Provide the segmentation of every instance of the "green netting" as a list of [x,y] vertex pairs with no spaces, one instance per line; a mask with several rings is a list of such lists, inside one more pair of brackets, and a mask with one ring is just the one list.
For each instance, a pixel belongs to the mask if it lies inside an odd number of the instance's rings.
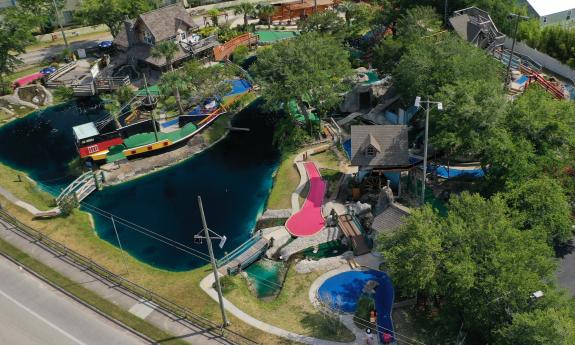
[[271,31],[263,30],[261,31],[256,31],[255,34],[259,36],[259,42],[265,44],[274,43],[274,42],[295,37],[300,33],[296,31]]
[[121,160],[126,158],[124,154],[123,153],[124,148],[125,150],[125,145],[117,145],[109,148],[109,151],[106,157],[107,162],[109,163]]
[[[296,101],[292,100],[288,102],[288,110],[291,115],[299,122],[303,122],[305,121],[305,117],[300,111]],[[315,113],[311,113],[309,116],[310,121],[315,122],[319,121],[318,117]]]
[[158,86],[156,85],[152,85],[154,86],[148,86],[148,91],[146,91],[145,87],[143,87],[137,91],[136,95],[140,97],[142,97],[147,96],[147,95],[149,91],[149,94],[154,96],[158,96],[160,95],[160,91]]

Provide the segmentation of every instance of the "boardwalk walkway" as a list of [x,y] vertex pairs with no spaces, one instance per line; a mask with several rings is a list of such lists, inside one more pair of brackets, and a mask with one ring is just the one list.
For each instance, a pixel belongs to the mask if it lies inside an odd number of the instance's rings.
[[219,272],[225,275],[228,274],[234,274],[248,266],[255,261],[262,255],[265,253],[270,245],[270,240],[259,235],[252,238],[218,261]]

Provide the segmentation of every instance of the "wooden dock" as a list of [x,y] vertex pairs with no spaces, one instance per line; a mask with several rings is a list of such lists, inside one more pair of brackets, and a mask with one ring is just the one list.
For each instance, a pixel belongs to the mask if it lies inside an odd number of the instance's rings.
[[362,255],[370,252],[370,250],[361,231],[358,227],[353,218],[353,216],[347,214],[345,215],[338,215],[338,225],[341,230],[346,237],[350,239],[352,245],[353,251],[355,255]]
[[255,261],[266,252],[270,245],[270,241],[264,237],[259,236],[252,238],[218,261],[219,272],[225,275],[229,275],[237,273]]

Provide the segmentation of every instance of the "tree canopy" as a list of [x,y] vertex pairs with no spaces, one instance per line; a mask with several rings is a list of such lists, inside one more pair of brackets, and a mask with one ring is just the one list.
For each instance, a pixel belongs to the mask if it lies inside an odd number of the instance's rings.
[[253,68],[257,81],[262,87],[262,94],[268,108],[275,110],[279,109],[290,100],[301,100],[305,99],[315,108],[322,112],[332,108],[341,100],[340,93],[346,90],[346,85],[341,81],[351,73],[351,67],[348,57],[348,53],[335,38],[315,33],[306,33],[292,40],[283,41],[261,51]]
[[25,12],[20,11],[16,8],[8,8],[0,13],[3,17],[0,23],[0,32],[3,32],[0,36],[0,82],[3,82],[4,75],[11,73],[17,65],[22,62],[18,59],[17,55],[25,52],[26,46],[36,41],[31,32],[33,28],[39,24],[37,18]]
[[94,25],[105,24],[110,29],[110,33],[115,37],[119,32],[123,23],[126,18],[133,18],[142,13],[152,10],[154,7],[151,1],[147,0],[82,0],[80,7],[76,13],[76,17],[85,24],[90,25]]
[[504,199],[499,197],[485,199],[477,194],[464,193],[459,197],[450,200],[448,217],[442,218],[427,206],[414,212],[405,225],[396,232],[381,239],[381,248],[388,270],[402,294],[412,295],[416,293],[440,306],[441,320],[458,319],[457,324],[463,323],[463,329],[479,342],[492,340],[495,331],[509,320],[509,314],[528,310],[531,294],[535,291],[548,289],[547,283],[554,274],[555,264],[551,257],[551,248],[528,232],[523,232],[515,227]]

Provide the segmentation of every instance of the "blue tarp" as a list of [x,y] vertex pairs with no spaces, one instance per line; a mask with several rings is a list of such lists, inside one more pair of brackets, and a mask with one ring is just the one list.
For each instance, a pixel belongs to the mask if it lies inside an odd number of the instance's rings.
[[351,158],[351,139],[349,139],[342,143],[343,148],[347,155],[350,160]]
[[[484,170],[480,168],[476,169],[459,169],[442,165],[437,166],[433,164],[428,164],[427,168],[429,173],[433,173],[437,168],[437,175],[442,178],[447,179],[459,177],[463,176],[470,178],[480,178],[485,176]],[[411,164],[421,164],[422,159],[411,156],[410,155],[409,160]]]

